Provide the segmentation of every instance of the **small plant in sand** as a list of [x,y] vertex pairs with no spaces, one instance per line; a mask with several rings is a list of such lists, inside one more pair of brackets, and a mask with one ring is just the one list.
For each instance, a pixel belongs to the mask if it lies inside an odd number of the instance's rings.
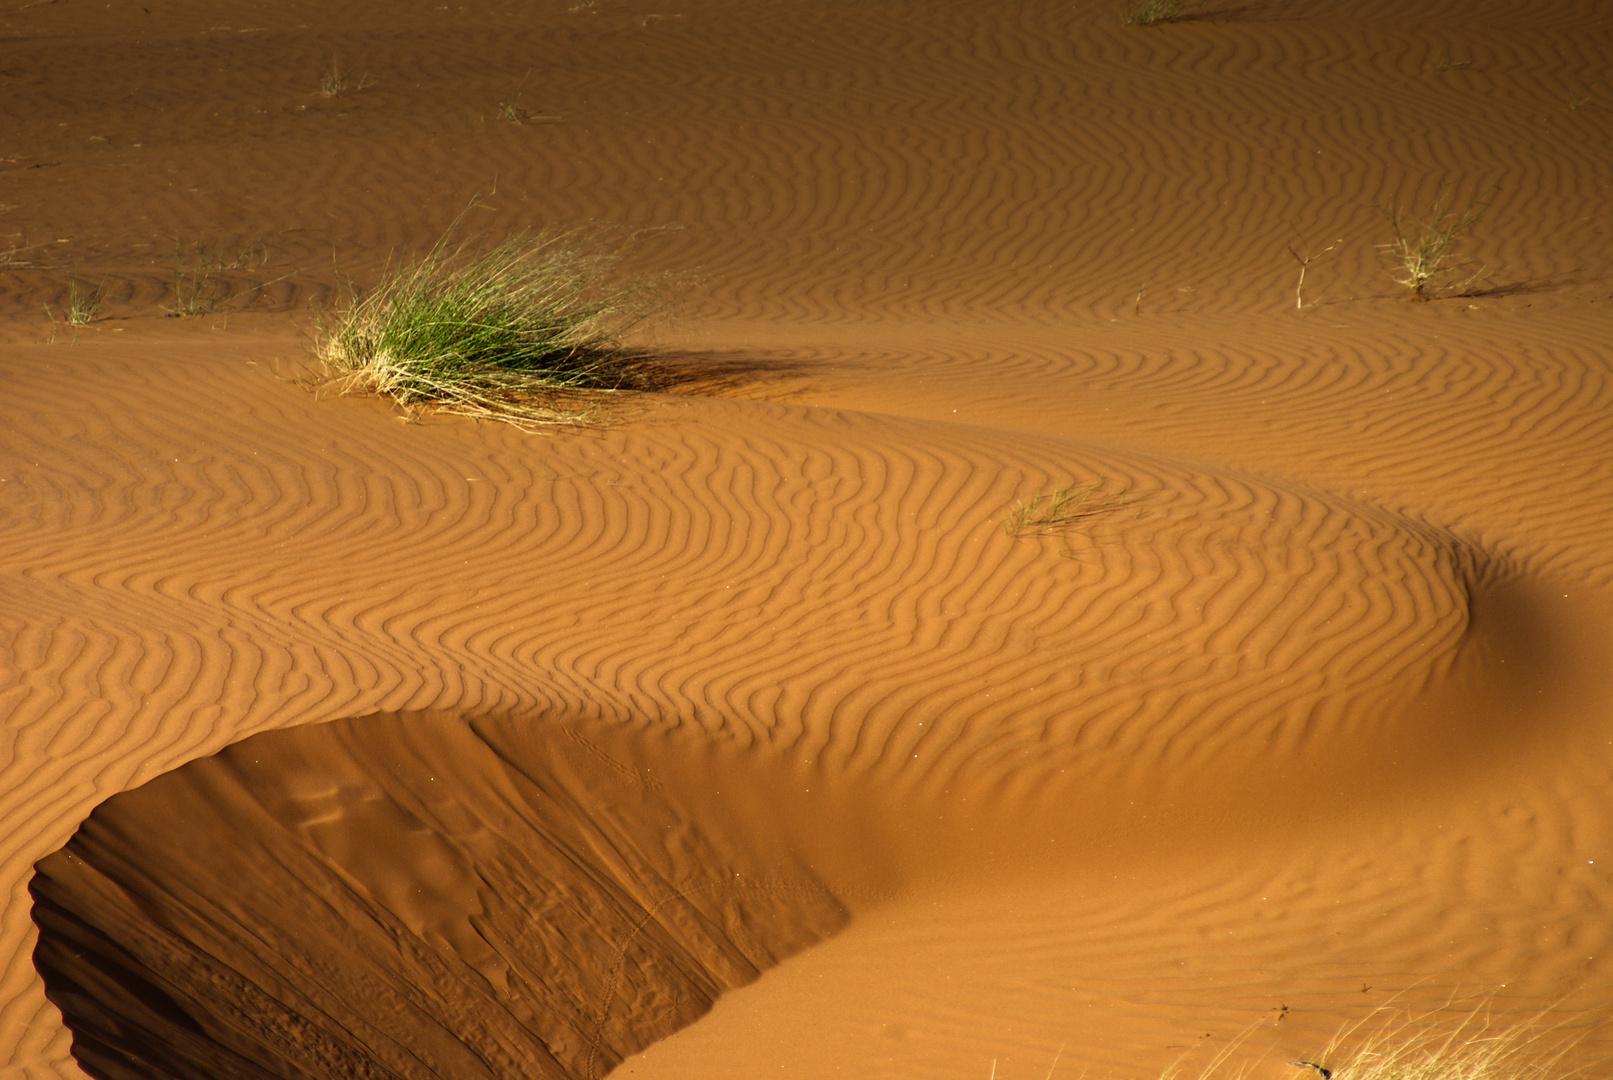
[[[227,274],[243,270],[258,269],[267,264],[269,257],[268,249],[253,243],[229,258],[198,241],[187,250],[176,240],[174,259],[174,302],[169,314],[179,317],[193,317],[217,312],[232,294]],[[250,291],[254,296],[274,281],[254,284]]]
[[526,80],[524,76],[515,93],[496,104],[497,117],[502,121],[517,124],[523,124],[531,122],[546,122],[560,120],[559,116],[532,114],[519,104]]
[[[69,326],[77,328],[88,325],[97,318],[102,304],[105,280],[92,292],[84,292],[75,274],[69,277],[68,295],[65,313],[65,321]],[[54,323],[55,315],[47,304],[46,314]]]
[[485,253],[473,255],[442,240],[418,262],[387,273],[379,284],[333,315],[315,348],[329,375],[318,383],[346,393],[368,393],[389,397],[407,410],[431,410],[507,422],[523,428],[587,421],[595,415],[608,390],[654,389],[658,382],[643,358],[619,347],[620,335],[650,312],[651,304],[644,286],[608,284],[612,258],[599,250],[599,237],[575,232],[550,236],[514,235]]
[[1008,536],[1015,538],[1025,535],[1039,535],[1059,532],[1103,512],[1124,505],[1121,494],[1103,494],[1105,480],[1100,477],[1082,485],[1073,484],[1059,488],[1048,494],[1039,494],[1015,507],[1005,519],[1004,528]]
[[[1458,249],[1462,240],[1481,216],[1494,189],[1493,185],[1487,186],[1470,198],[1462,209],[1456,209],[1453,189],[1448,185],[1441,185],[1421,223],[1405,222],[1398,210],[1383,210],[1394,239],[1379,246],[1392,265],[1391,274],[1396,282],[1407,287],[1413,299],[1424,301],[1431,299],[1430,292],[1436,282],[1467,267],[1471,262],[1461,257]],[[1462,284],[1472,281],[1482,270],[1468,277]]]
[[321,76],[319,87],[319,95],[325,98],[332,98],[346,92],[362,90],[374,84],[368,73],[358,74],[341,68],[338,57],[333,56],[330,64]]
[[1121,6],[1121,23],[1130,26],[1149,26],[1177,21],[1206,4],[1209,0],[1131,0]]

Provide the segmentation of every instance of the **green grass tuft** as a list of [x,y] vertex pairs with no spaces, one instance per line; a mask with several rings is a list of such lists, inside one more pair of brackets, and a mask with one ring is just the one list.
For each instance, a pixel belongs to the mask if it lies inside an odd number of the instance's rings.
[[1452,187],[1441,184],[1421,224],[1403,223],[1399,210],[1383,210],[1394,239],[1379,246],[1392,264],[1391,275],[1396,282],[1409,288],[1411,297],[1419,301],[1431,300],[1430,291],[1436,282],[1468,266],[1470,261],[1461,257],[1458,250],[1461,241],[1480,218],[1494,190],[1494,185],[1487,186],[1474,195],[1460,211],[1455,208]]
[[1071,485],[1059,488],[1049,494],[1033,496],[1030,500],[1021,503],[1010,512],[1004,523],[1005,532],[1011,537],[1056,533],[1105,511],[1124,505],[1120,494],[1102,495],[1105,479],[1100,477],[1084,485]]
[[1132,0],[1121,7],[1121,23],[1130,26],[1147,26],[1178,21],[1193,11],[1203,6],[1208,0]]
[[[93,292],[83,292],[75,271],[69,278],[65,320],[68,325],[75,328],[87,326],[98,317],[102,305],[105,283],[105,278]],[[55,316],[48,303],[45,307],[47,316],[54,322]]]
[[462,247],[448,248],[446,236],[422,260],[386,274],[381,282],[333,315],[315,349],[330,376],[323,382],[345,393],[370,393],[390,398],[410,412],[431,410],[506,422],[528,430],[545,425],[586,422],[596,416],[609,391],[654,389],[659,384],[645,357],[620,347],[620,336],[651,311],[646,288],[608,283],[613,258],[601,250],[598,236],[574,232],[550,236],[514,235],[484,254],[468,255]]
[[105,280],[91,293],[82,292],[76,276],[70,278],[67,314],[67,322],[72,326],[78,327],[87,325],[95,320],[99,313],[102,303]]

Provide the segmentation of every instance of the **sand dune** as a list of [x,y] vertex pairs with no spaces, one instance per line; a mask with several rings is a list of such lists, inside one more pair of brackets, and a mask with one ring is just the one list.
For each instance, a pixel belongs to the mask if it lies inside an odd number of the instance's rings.
[[[0,1050],[9,1076],[562,1074],[566,1077],[821,1074],[1042,1077],[1050,1066],[1135,1077],[1230,1046],[1264,1077],[1385,1002],[1458,1011],[1486,993],[1502,1020],[1553,1007],[1582,1038],[1572,1062],[1606,1059],[1613,987],[1608,960],[1613,457],[1606,71],[1612,32],[1594,4],[1220,3],[1173,27],[1124,28],[1109,4],[561,3],[527,6],[203,1],[96,9],[65,0],[0,13],[9,126],[0,138],[0,625],[0,819],[8,896],[0,921]],[[314,396],[293,382],[319,310],[463,216],[466,240],[585,219],[620,226],[625,273],[678,274],[677,305],[639,344],[737,370],[721,390],[628,398],[607,427],[540,435],[444,418],[405,425],[380,402]],[[1464,197],[1492,182],[1467,284],[1429,305],[1406,302],[1383,269],[1384,207],[1419,213],[1445,182]],[[1069,485],[1093,490],[1094,513],[1069,528],[1009,535],[1014,506]],[[789,880],[806,891],[658,900],[731,873]],[[61,324],[70,278],[105,291],[101,319],[78,331]],[[326,99],[317,86],[332,62],[370,84]],[[202,317],[163,319],[199,271]],[[659,784],[612,794],[648,769]]]

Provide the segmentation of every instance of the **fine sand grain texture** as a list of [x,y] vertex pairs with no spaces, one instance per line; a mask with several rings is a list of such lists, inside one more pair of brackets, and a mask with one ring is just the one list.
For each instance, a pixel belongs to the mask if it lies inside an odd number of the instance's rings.
[[[1294,1080],[1340,1027],[1387,1007],[1559,1024],[1569,1067],[1603,1076],[1613,1049],[1613,17],[1600,2],[1212,1],[1172,24],[1127,27],[1107,1],[559,0],[520,4],[185,0],[150,6],[48,0],[0,9],[0,837],[0,1057],[6,1079],[182,1077],[929,1078],[1141,1077],[1225,1058],[1257,1080]],[[676,392],[614,394],[596,426],[535,433],[305,389],[320,314],[433,246],[453,222],[468,245],[569,227],[613,236],[622,274],[666,282],[671,309],[628,343],[682,372]],[[1462,198],[1491,188],[1449,274],[1412,301],[1379,248],[1448,188]],[[1067,521],[1013,520],[1066,491]]]

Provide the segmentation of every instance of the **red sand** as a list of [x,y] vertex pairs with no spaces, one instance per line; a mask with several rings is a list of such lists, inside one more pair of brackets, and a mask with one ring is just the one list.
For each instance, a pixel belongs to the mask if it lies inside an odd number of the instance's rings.
[[[1044,1077],[1141,1077],[1232,1044],[1258,1077],[1286,1078],[1338,1028],[1387,1003],[1460,1012],[1486,994],[1503,1022],[1550,1007],[1580,1039],[1573,1064],[1613,1058],[1613,727],[1613,256],[1611,20],[1595,3],[1218,3],[1174,26],[1123,28],[1110,3],[594,3],[540,5],[188,2],[149,7],[54,0],[0,13],[7,124],[0,133],[0,718],[4,719],[0,1044],[9,1077],[77,1076],[69,1034],[34,964],[33,864],[73,841],[103,861],[38,879],[137,937],[202,908],[243,912],[207,955],[251,982],[243,939],[298,941],[300,893],[354,906],[468,987],[502,964],[544,981],[544,1008],[506,987],[428,1021],[509,1047],[573,1024],[555,1075],[655,1078],[734,1076]],[[478,193],[467,237],[585,221],[623,225],[630,271],[683,275],[678,307],[641,344],[757,369],[721,397],[637,397],[604,430],[536,435],[446,417],[408,426],[378,401],[315,397],[291,381],[338,286],[429,245]],[[566,836],[608,813],[673,892],[739,866],[818,890],[805,910],[725,893],[686,918],[731,928],[676,947],[728,960],[681,984],[639,961],[641,998],[588,993],[665,913],[640,871],[610,879],[643,913],[589,934],[533,918],[570,952],[553,966],[446,931],[481,910],[518,927],[521,907],[479,836],[525,804],[467,786],[389,833],[362,807],[387,770],[320,749],[345,729],[321,721],[428,710],[444,728],[438,753],[472,776],[469,723],[526,732],[494,771],[545,758],[560,732],[594,732],[610,760],[683,777],[639,819],[604,786],[533,836]],[[1464,195],[1496,182],[1471,241],[1476,280],[1428,305],[1406,301],[1383,267],[1384,206],[1420,211],[1446,181]],[[358,931],[308,939],[341,979],[255,976],[316,1029],[387,968]],[[175,802],[244,738],[287,727],[250,815]],[[1067,484],[1097,484],[1115,502],[1062,533],[1011,538],[1002,526],[1017,502]],[[199,244],[226,264],[210,315],[170,319],[184,275]],[[71,277],[106,290],[101,319],[78,331],[59,323]],[[417,910],[406,882],[438,883],[445,849],[472,876]],[[294,849],[348,885],[292,884],[272,875]],[[287,791],[324,791],[299,768],[336,774],[313,834]],[[327,99],[316,92],[331,59],[374,84]],[[716,777],[743,777],[745,814],[717,796]],[[452,1064],[391,1067],[396,1075],[473,1075]],[[205,852],[263,852],[227,874]],[[152,964],[196,945],[150,937]]]

